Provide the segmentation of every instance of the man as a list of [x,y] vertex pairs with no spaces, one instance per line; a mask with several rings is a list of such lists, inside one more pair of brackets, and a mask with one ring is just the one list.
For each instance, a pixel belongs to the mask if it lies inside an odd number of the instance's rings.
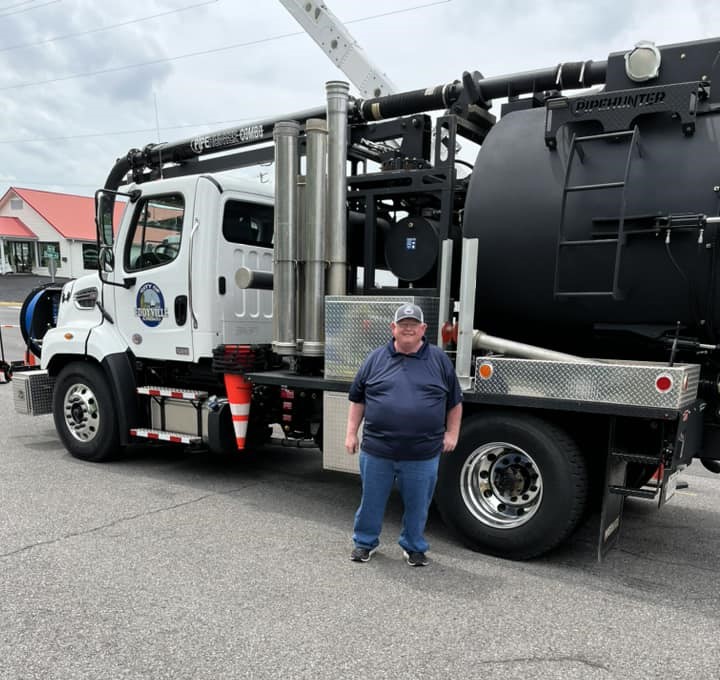
[[395,481],[403,500],[404,512],[399,543],[410,566],[426,566],[429,562],[426,554],[428,546],[423,533],[436,482],[440,453],[453,451],[457,443],[462,412],[462,395],[455,371],[449,359],[441,349],[429,343],[425,337],[426,326],[422,310],[414,304],[403,304],[395,313],[391,327],[393,339],[386,345],[376,349],[365,359],[352,384],[349,395],[350,403],[345,445],[349,455],[358,452],[358,427],[365,418],[359,464],[362,482],[362,498],[355,517],[353,539],[355,547],[351,555],[352,561],[367,562],[377,549],[387,500]]

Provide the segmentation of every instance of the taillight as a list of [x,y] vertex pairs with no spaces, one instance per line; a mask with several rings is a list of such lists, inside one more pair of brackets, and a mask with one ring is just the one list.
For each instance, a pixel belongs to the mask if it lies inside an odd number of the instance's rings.
[[673,379],[671,375],[667,374],[661,374],[655,378],[655,386],[656,390],[660,393],[665,393],[671,390],[673,386]]

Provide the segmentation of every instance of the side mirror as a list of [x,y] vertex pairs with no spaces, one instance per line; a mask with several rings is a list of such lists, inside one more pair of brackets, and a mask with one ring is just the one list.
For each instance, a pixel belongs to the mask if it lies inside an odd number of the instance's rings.
[[111,246],[105,245],[101,245],[99,253],[99,267],[102,272],[110,272],[114,271],[114,254]]
[[112,223],[115,199],[115,193],[98,190],[95,195],[95,204],[96,212],[95,217],[98,240],[101,245],[111,245],[113,242],[113,227]]

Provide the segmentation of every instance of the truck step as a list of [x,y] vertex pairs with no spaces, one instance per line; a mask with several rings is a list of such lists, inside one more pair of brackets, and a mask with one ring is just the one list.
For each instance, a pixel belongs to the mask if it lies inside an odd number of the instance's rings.
[[622,451],[611,451],[612,456],[630,463],[639,463],[648,465],[659,466],[662,461],[662,458],[640,454],[631,453]]
[[203,438],[197,435],[144,428],[132,428],[130,431],[131,436],[153,440],[165,441],[173,443],[192,444],[200,444]]
[[608,491],[613,494],[620,495],[627,497],[634,497],[648,499],[653,499],[657,497],[658,490],[633,489],[625,487],[610,485],[608,487]]
[[204,391],[155,386],[137,386],[137,393],[152,396],[170,398],[181,400],[196,401],[202,401],[208,399],[208,393]]

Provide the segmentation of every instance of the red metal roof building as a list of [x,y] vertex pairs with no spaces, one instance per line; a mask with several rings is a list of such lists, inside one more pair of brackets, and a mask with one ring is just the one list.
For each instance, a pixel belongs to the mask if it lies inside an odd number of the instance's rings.
[[[94,214],[94,198],[91,197],[12,187],[0,199],[0,274],[12,272],[30,272],[43,275],[49,275],[50,260],[55,260],[57,276],[73,278],[96,268],[97,256]],[[117,203],[114,223],[118,224],[125,205]]]
[[27,227],[23,223],[20,219],[13,217],[8,217],[0,216],[0,237],[35,239],[37,238],[33,232]]

